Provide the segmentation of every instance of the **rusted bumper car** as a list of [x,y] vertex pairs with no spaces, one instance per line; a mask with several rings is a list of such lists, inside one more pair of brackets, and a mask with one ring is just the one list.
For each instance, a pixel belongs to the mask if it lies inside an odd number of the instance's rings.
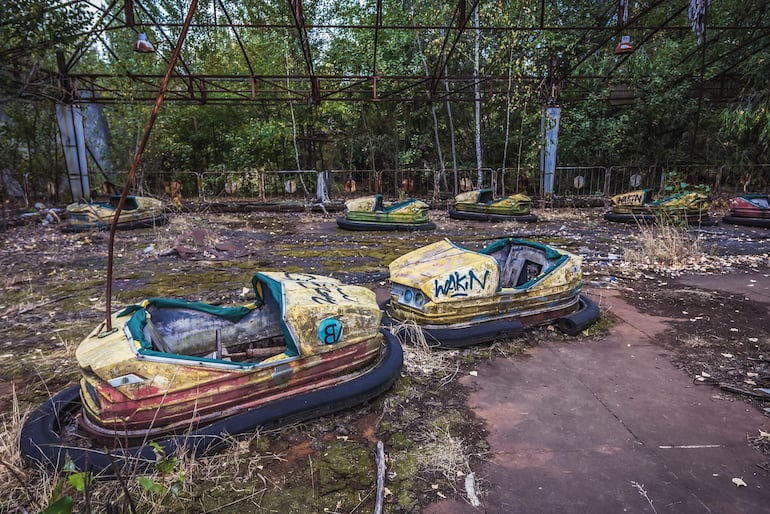
[[[61,229],[65,232],[79,232],[105,230],[109,229],[114,217],[121,195],[111,195],[108,202],[91,202],[81,201],[70,204],[66,207],[66,216]],[[160,200],[153,198],[129,195],[127,196],[116,225],[117,230],[125,230],[163,225],[167,222],[167,217]]]
[[503,198],[494,198],[492,189],[482,189],[461,193],[455,197],[455,206],[449,210],[450,218],[461,220],[492,221],[507,221],[534,222],[538,220],[537,216],[531,213],[531,200],[528,196],[521,194],[510,195]]
[[576,335],[596,320],[600,313],[598,306],[581,293],[582,282],[581,257],[540,243],[512,238],[500,239],[477,251],[465,248],[445,240],[420,248],[393,261],[390,265],[391,296],[385,307],[386,321],[394,325],[417,324],[430,344],[443,347],[464,347],[519,334],[526,328],[554,323],[565,334]]
[[344,215],[336,219],[339,227],[347,230],[366,231],[407,231],[430,230],[435,229],[435,224],[429,220],[428,204],[416,199],[411,199],[386,206],[380,194],[354,199],[346,201]]
[[653,189],[643,189],[612,196],[611,201],[611,210],[605,213],[604,219],[611,222],[628,223],[653,223],[671,221],[683,221],[688,224],[701,225],[712,225],[716,222],[708,215],[709,201],[708,196],[700,191],[686,192],[673,195],[655,200]]
[[[67,455],[78,468],[107,473],[154,462],[156,453],[150,442],[157,443],[168,456],[184,447],[196,454],[208,454],[221,448],[224,436],[250,433],[258,427],[275,427],[308,419],[366,402],[388,389],[398,377],[402,364],[402,351],[398,340],[380,326],[381,312],[371,289],[345,285],[331,278],[305,274],[268,272],[255,274],[253,282],[257,302],[242,306],[225,307],[173,299],[153,298],[112,315],[112,331],[102,323],[81,342],[75,353],[82,373],[80,383],[62,391],[33,411],[24,424],[20,440],[21,451],[27,463],[54,468],[63,467]],[[73,433],[81,443],[73,444]]]
[[729,199],[730,213],[722,218],[724,222],[732,224],[756,227],[770,228],[770,195],[754,194],[750,194]]

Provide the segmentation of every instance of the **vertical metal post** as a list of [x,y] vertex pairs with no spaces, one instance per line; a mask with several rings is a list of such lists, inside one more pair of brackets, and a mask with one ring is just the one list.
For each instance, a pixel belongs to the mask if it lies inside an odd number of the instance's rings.
[[81,199],[90,200],[90,188],[88,178],[82,113],[78,107],[71,103],[57,103],[55,107],[68,176],[69,183],[73,201],[77,201]]
[[553,194],[554,190],[554,179],[556,167],[556,160],[558,141],[558,136],[561,110],[560,106],[549,106],[544,109],[541,125],[541,129],[543,134],[543,144],[541,152],[542,180],[542,192],[544,197]]

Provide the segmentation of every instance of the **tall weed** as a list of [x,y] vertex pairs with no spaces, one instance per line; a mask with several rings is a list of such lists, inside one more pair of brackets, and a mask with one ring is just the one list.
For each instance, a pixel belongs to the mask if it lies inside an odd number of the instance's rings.
[[700,235],[690,233],[685,226],[667,223],[661,223],[656,225],[646,225],[640,224],[638,228],[637,240],[639,244],[637,248],[626,248],[624,255],[626,261],[662,267],[685,264],[690,260],[704,255]]

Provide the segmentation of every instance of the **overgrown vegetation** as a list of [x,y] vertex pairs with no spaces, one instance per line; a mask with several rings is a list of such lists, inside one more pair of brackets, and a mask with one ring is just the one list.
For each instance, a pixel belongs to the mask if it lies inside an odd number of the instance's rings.
[[634,263],[642,263],[652,267],[662,268],[685,264],[702,256],[703,252],[700,239],[697,233],[693,234],[686,226],[674,223],[662,223],[653,225],[639,225],[639,230],[637,236],[638,248],[627,248],[624,252],[624,256],[627,261]]
[[[428,501],[451,495],[465,496],[464,481],[473,463],[484,459],[487,449],[479,423],[468,417],[457,381],[461,369],[479,358],[489,358],[496,345],[479,349],[445,352],[410,344],[405,346],[405,373],[392,392],[367,407],[299,425],[231,440],[223,454],[194,459],[183,453],[169,457],[156,445],[156,463],[145,472],[123,475],[111,480],[100,479],[67,463],[59,473],[24,465],[19,452],[18,439],[25,413],[14,395],[13,411],[3,416],[0,431],[0,492],[3,508],[12,512],[173,512],[189,509],[207,511],[242,512],[245,507],[289,512],[334,510],[348,512],[370,510],[374,496],[374,438],[382,437],[386,444],[388,474],[386,504],[398,505],[404,512],[415,512]],[[515,341],[504,344],[520,348],[522,344]],[[484,486],[475,485],[480,495]]]
[[[373,172],[369,180],[399,183],[406,169],[425,190],[433,188],[433,169],[443,190],[451,170],[505,169],[506,190],[537,189],[542,106],[558,101],[562,108],[558,155],[560,165],[676,168],[680,164],[690,164],[698,182],[721,173],[720,182],[759,190],[768,183],[761,166],[768,161],[768,84],[764,72],[770,52],[748,27],[767,27],[769,13],[749,0],[710,2],[707,23],[721,29],[707,32],[707,43],[699,46],[687,17],[687,9],[666,1],[632,14],[654,33],[634,38],[635,51],[628,55],[615,55],[617,10],[612,2],[546,4],[522,0],[479,4],[481,62],[475,62],[472,12],[460,12],[456,2],[395,2],[381,6],[359,1],[314,2],[302,11],[308,39],[298,42],[288,5],[225,1],[196,12],[195,24],[185,42],[181,75],[198,74],[272,78],[253,82],[238,104],[222,104],[201,77],[175,87],[148,144],[139,180],[149,192],[160,195],[163,181],[180,181],[185,196],[218,195],[233,187],[225,171],[241,171],[241,193],[256,195],[256,170],[342,170],[363,182],[356,172]],[[0,5],[0,57],[0,146],[6,193],[23,198],[26,186],[33,200],[66,201],[65,164],[59,144],[52,99],[67,99],[66,80],[53,80],[62,62],[69,74],[104,74],[102,95],[119,93],[117,99],[87,113],[90,140],[92,185],[97,188],[106,178],[121,184],[130,165],[153,100],[132,77],[162,74],[176,34],[165,23],[179,24],[184,17],[186,4],[157,0],[134,2],[133,16],[120,4],[97,20],[89,2],[79,0],[53,5],[45,0],[11,0]],[[468,78],[478,68],[482,77],[478,131]],[[155,44],[157,55],[132,52],[137,32],[143,29]],[[594,27],[589,30],[508,30],[512,27]],[[725,102],[712,102],[703,96],[718,90],[728,95]],[[307,78],[310,55],[317,81]],[[102,39],[81,30],[92,25]],[[380,26],[379,36],[362,26]],[[335,93],[337,76],[346,85]],[[332,24],[346,29],[312,28]],[[481,163],[474,160],[478,140]]]

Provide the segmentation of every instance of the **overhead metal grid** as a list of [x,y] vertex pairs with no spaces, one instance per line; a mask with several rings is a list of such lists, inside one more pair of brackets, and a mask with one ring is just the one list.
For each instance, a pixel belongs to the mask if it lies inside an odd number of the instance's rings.
[[[586,72],[585,63],[597,55],[611,55],[614,44],[623,34],[631,33],[637,53],[663,32],[692,34],[692,52],[683,56],[676,70],[676,81],[695,81],[700,96],[720,101],[735,95],[734,69],[759,45],[770,45],[768,24],[751,25],[745,20],[732,20],[730,24],[710,23],[700,46],[686,15],[690,1],[654,0],[643,4],[621,24],[617,9],[625,0],[592,3],[584,25],[561,25],[560,3],[549,0],[528,2],[535,12],[525,24],[501,25],[491,24],[494,4],[477,0],[456,0],[444,15],[446,20],[414,18],[411,24],[401,23],[406,3],[380,0],[360,4],[360,11],[352,17],[360,23],[344,23],[330,0],[288,0],[284,4],[249,2],[251,15],[242,4],[213,0],[199,6],[188,37],[200,40],[207,34],[223,33],[238,47],[240,58],[227,63],[226,73],[193,69],[183,51],[166,93],[166,101],[205,104],[290,101],[311,104],[330,101],[355,102],[451,101],[456,102],[475,101],[474,86],[480,81],[485,100],[506,93],[510,78],[503,72],[482,72],[478,78],[458,64],[458,48],[470,40],[468,32],[477,30],[490,35],[512,35],[546,33],[574,35],[571,56],[550,49],[551,55],[529,57],[550,64],[531,67],[516,79],[522,83],[556,91],[563,100],[581,99],[595,92],[596,82],[610,83],[634,53],[618,56],[614,66],[599,74]],[[18,98],[74,100],[98,103],[152,103],[160,88],[164,67],[182,23],[145,0],[115,0],[101,7],[88,0],[70,0],[52,4],[49,10],[66,9],[82,3],[93,15],[92,23],[69,46],[69,55],[60,54],[56,70],[29,59],[24,48],[11,47],[0,50],[5,65],[2,74],[6,90],[16,90]],[[402,33],[432,34],[442,41],[439,50],[431,55],[430,75],[412,70],[386,71],[378,55],[385,35]],[[320,66],[325,39],[345,37],[371,41],[370,69],[328,72]],[[149,68],[124,62],[114,45],[126,39],[125,34],[139,34],[143,29],[156,36],[157,53],[147,58],[156,61],[158,72],[140,71]],[[254,52],[244,34],[281,35],[290,46],[273,50],[287,52],[286,69],[259,70],[254,64]],[[100,73],[86,72],[82,60],[94,48],[114,61],[123,70]],[[468,22],[478,8],[482,26],[473,27]],[[260,6],[273,9],[256,17]],[[53,51],[61,42],[45,42]],[[449,87],[438,90],[439,80]]]

